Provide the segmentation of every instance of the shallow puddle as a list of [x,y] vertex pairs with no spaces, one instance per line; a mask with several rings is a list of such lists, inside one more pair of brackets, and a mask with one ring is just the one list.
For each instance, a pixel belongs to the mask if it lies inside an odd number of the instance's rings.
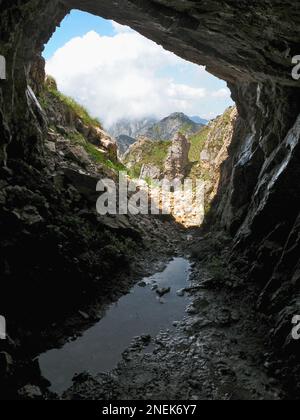
[[[173,322],[183,318],[188,301],[188,296],[177,296],[178,290],[187,287],[190,275],[190,262],[183,258],[175,258],[168,265],[164,271],[142,280],[146,285],[136,285],[129,294],[122,297],[117,303],[110,306],[101,320],[92,327],[83,333],[83,335],[74,341],[69,342],[59,349],[50,350],[39,356],[39,362],[42,375],[50,381],[52,385],[51,390],[60,394],[72,385],[72,379],[76,373],[87,371],[94,375],[100,372],[107,372],[113,369],[121,359],[124,351],[130,344],[134,337],[146,334],[155,337],[160,330],[172,328]],[[160,288],[171,288],[170,292],[159,298],[156,290],[151,290],[156,287]]]

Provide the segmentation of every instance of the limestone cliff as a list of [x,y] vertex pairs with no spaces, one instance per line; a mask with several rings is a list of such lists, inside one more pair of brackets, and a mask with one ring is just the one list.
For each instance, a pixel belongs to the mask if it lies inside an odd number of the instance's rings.
[[198,179],[205,181],[205,199],[206,209],[209,209],[212,201],[216,196],[219,185],[222,164],[228,157],[228,149],[232,140],[234,128],[237,118],[237,111],[236,107],[231,107],[224,112],[224,114],[216,118],[198,132],[188,137],[178,133],[174,137],[172,142],[166,145],[164,142],[154,142],[149,139],[143,138],[130,147],[124,157],[123,161],[126,167],[131,170],[134,176],[144,178],[161,179],[165,177],[171,179],[178,178],[182,179],[188,177],[194,180]]
[[205,193],[206,209],[209,209],[212,201],[215,197],[217,193],[219,185],[221,173],[221,169],[224,162],[228,157],[228,149],[231,143],[234,129],[237,118],[237,111],[236,107],[231,107],[225,111],[223,115],[219,116],[202,129],[196,135],[191,137],[191,149],[189,157],[191,162],[191,168],[189,176],[194,179],[203,179],[205,182]]
[[186,136],[180,133],[177,133],[172,140],[172,143],[168,151],[168,154],[164,164],[164,175],[167,179],[171,180],[178,179],[182,179],[186,176],[188,171],[189,157],[190,144]]

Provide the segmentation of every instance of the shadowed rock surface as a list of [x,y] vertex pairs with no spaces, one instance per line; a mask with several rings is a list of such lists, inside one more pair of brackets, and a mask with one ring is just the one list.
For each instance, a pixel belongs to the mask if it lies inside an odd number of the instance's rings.
[[116,137],[116,139],[118,146],[118,151],[120,156],[123,156],[125,153],[129,148],[132,145],[136,142],[136,139],[129,136],[124,135],[120,135]]
[[[15,203],[21,195],[23,202],[34,202],[38,212],[30,208],[17,217],[10,209],[6,214],[7,219],[3,226],[13,226],[19,232],[21,223],[40,223],[41,219],[49,219],[50,211],[44,198],[48,194],[52,195],[57,207],[63,213],[62,197],[53,193],[46,182],[45,163],[44,121],[32,90],[28,88],[30,68],[59,23],[71,8],[78,8],[126,24],[184,58],[198,64],[206,65],[211,73],[227,81],[237,106],[239,115],[227,161],[223,167],[219,192],[209,220],[226,231],[232,236],[232,262],[242,255],[244,263],[239,268],[248,275],[248,281],[259,283],[261,293],[258,303],[259,309],[267,313],[274,326],[271,334],[275,344],[296,367],[291,378],[291,388],[295,389],[298,381],[299,341],[290,341],[291,317],[300,312],[299,290],[300,212],[299,178],[300,174],[300,106],[299,83],[291,77],[292,57],[299,54],[300,3],[263,0],[259,2],[164,0],[119,1],[67,0],[63,2],[41,0],[1,1],[0,49],[7,61],[8,79],[0,82],[0,125],[1,207],[8,200],[2,189],[8,187]],[[34,247],[30,238],[27,243],[15,244],[10,256],[21,255],[20,267],[27,265],[25,247],[30,258],[35,254],[42,259],[41,247]],[[10,274],[4,251],[0,261],[1,278]],[[4,250],[11,245],[8,238],[3,244]],[[52,255],[55,260],[60,255]],[[43,192],[38,191],[42,184]]]

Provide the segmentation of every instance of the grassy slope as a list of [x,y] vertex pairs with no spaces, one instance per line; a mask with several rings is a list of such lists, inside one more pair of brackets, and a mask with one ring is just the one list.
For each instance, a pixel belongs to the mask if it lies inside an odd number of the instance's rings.
[[77,115],[82,121],[85,125],[92,125],[96,127],[102,128],[102,124],[98,118],[93,118],[89,113],[83,106],[78,104],[73,98],[63,95],[62,93],[55,89],[51,88],[49,88],[49,92],[56,97],[73,111],[75,115]]
[[191,137],[190,138],[191,148],[189,154],[189,160],[192,162],[198,162],[200,159],[200,155],[202,151],[206,141],[210,128],[207,126],[205,126],[197,133]]
[[[136,163],[130,171],[131,175],[136,178],[140,176],[141,169],[144,164],[149,164],[158,167],[159,169],[163,169],[164,163],[167,156],[168,150],[172,142],[162,141],[158,141],[154,142],[148,141],[143,144],[142,149],[142,158],[140,161],[138,158]],[[135,155],[137,157],[142,148],[137,149],[133,147],[132,151],[129,156],[125,159],[125,165],[129,160],[135,159]]]
[[[150,141],[144,144],[143,143],[143,148],[139,147],[140,148],[133,147],[132,151],[125,161],[125,166],[129,160],[133,160],[138,156],[142,150],[142,159],[137,159],[137,162],[131,170],[131,175],[135,177],[139,177],[141,169],[144,164],[150,164],[159,168],[163,170],[164,163],[167,156],[168,150],[171,144],[171,141],[162,141],[152,142]],[[192,136],[189,140],[191,143],[191,147],[189,155],[189,160],[190,160],[192,169],[190,174],[192,177],[200,174],[194,173],[193,169],[200,159],[201,150],[202,151],[206,141],[208,135],[211,129],[207,126],[202,128],[199,132]]]
[[101,123],[99,119],[91,116],[88,111],[85,107],[79,104],[72,98],[63,94],[57,89],[57,85],[56,81],[53,77],[48,75],[45,82],[45,92],[41,95],[40,99],[45,107],[47,107],[47,93],[54,97],[62,103],[68,108],[86,125],[91,125],[96,127],[103,128]]
[[[73,99],[64,95],[57,90],[54,78],[51,84],[51,79],[48,75],[48,83],[45,84],[45,92],[41,95],[39,99],[42,106],[46,111],[49,106],[49,102],[58,101],[66,107],[87,126],[92,126],[102,128],[102,125],[99,119],[91,117],[87,110]],[[97,147],[87,141],[83,135],[75,130],[65,137],[73,143],[83,146],[90,157],[95,163],[105,166],[116,171],[123,171],[127,169],[121,163],[113,162],[106,157]],[[51,128],[56,129],[53,125]]]
[[85,150],[93,161],[98,164],[103,165],[107,167],[116,171],[125,171],[126,169],[124,165],[122,163],[118,162],[114,162],[106,158],[106,157],[97,147],[90,143],[86,141],[86,140],[82,134],[78,133],[73,133],[67,137],[73,144],[82,145]]
[[220,150],[224,143],[225,139],[226,130],[230,122],[230,118],[232,111],[232,107],[230,107],[220,116],[213,121],[207,126],[203,127],[200,131],[190,138],[191,146],[189,157],[191,164],[191,168],[189,176],[194,179],[197,178],[202,179],[205,181],[210,181],[211,175],[200,163],[200,156],[205,146],[208,139],[210,139],[209,143],[206,147],[214,152]]

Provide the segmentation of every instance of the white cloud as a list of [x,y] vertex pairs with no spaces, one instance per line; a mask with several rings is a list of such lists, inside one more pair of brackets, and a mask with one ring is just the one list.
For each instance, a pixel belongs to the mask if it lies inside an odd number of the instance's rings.
[[130,27],[122,25],[114,21],[110,21],[112,25],[115,32],[116,33],[123,33],[134,32]]
[[212,93],[212,96],[216,98],[230,98],[231,94],[229,89],[227,88],[223,88],[221,89],[220,89]]
[[[221,93],[208,92],[205,88],[182,83],[183,78],[182,74],[186,69],[187,75],[192,64],[188,63],[127,27],[112,22],[115,36],[101,36],[93,30],[82,37],[74,38],[57,51],[47,62],[45,71],[56,78],[60,90],[64,93],[73,97],[88,108],[93,115],[100,117],[107,127],[119,118],[136,118],[153,115],[163,117],[175,111],[181,111],[191,115],[200,114],[205,99],[213,96],[220,97]],[[197,67],[198,76],[204,73],[204,68]],[[181,74],[181,79],[177,80],[177,74]]]

